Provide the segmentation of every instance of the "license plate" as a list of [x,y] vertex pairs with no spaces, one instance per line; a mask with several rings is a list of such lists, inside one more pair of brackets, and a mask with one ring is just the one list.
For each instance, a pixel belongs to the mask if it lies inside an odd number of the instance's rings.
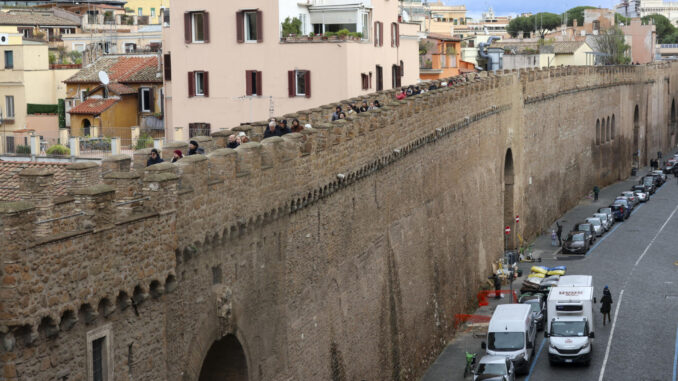
[[568,363],[572,363],[573,360],[571,359],[565,359],[565,362]]

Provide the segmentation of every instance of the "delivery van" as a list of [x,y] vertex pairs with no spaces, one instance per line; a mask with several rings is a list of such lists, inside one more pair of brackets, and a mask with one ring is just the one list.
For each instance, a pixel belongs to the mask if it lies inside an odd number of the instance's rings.
[[530,306],[525,304],[502,304],[497,307],[492,316],[488,327],[487,342],[482,342],[481,347],[485,349],[488,355],[505,356],[509,358],[513,363],[517,372],[523,373],[527,373],[535,352],[536,328],[536,324],[532,316],[532,311]]
[[595,302],[593,294],[593,287],[563,287],[559,286],[550,290],[547,304],[548,326],[545,332],[545,337],[549,339],[549,360],[552,365],[556,363],[579,363],[590,364],[595,327],[593,317],[593,306]]
[[559,278],[557,285],[559,287],[593,287],[593,281],[591,275],[564,275]]

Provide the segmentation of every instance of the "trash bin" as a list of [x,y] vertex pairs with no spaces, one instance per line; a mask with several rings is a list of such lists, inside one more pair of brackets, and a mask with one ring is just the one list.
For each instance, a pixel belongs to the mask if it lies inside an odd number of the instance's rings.
[[631,176],[636,176],[637,174],[637,168],[632,168],[631,171]]

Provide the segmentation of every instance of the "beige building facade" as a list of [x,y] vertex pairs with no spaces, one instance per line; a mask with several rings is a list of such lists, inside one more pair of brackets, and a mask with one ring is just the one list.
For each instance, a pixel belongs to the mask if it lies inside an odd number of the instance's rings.
[[[170,140],[186,139],[194,135],[235,127],[242,123],[261,121],[273,115],[281,115],[406,84],[416,83],[419,75],[417,25],[398,24],[398,2],[386,0],[364,0],[358,4],[343,0],[328,1],[316,6],[314,2],[302,5],[286,0],[252,3],[248,1],[213,2],[208,0],[173,3],[171,25],[164,27],[166,137]],[[327,31],[342,28],[362,33],[362,38],[343,40],[332,37],[305,38],[285,41],[281,38],[281,21],[288,17],[306,19],[308,31]],[[217,20],[234,20],[233,24]]]
[[[58,100],[66,97],[66,86],[61,82],[76,73],[78,69],[50,69],[49,61],[48,46],[46,42],[35,42],[23,39],[23,34],[19,33],[16,27],[0,27],[0,34],[8,35],[8,44],[0,46],[0,108],[2,112],[2,122],[0,129],[2,140],[0,147],[0,153],[14,152],[17,145],[23,143],[15,141],[13,131],[31,129],[32,126],[27,123],[27,104],[56,104]],[[58,125],[54,125],[54,130],[58,129]]]

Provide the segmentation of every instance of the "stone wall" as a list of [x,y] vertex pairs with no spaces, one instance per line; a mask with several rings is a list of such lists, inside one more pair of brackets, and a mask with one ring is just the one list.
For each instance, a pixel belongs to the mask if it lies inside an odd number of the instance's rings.
[[[675,67],[665,64],[649,66],[566,68],[484,74],[450,87],[394,102],[393,90],[371,95],[386,106],[339,122],[327,122],[334,104],[286,116],[313,123],[314,130],[249,143],[232,150],[224,148],[229,131],[198,139],[208,153],[143,169],[148,152],[108,158],[101,168],[74,165],[69,197],[49,197],[50,174],[26,172],[22,178],[23,202],[0,205],[1,284],[0,329],[4,379],[52,379],[87,380],[87,334],[103,328],[109,331],[115,380],[196,380],[212,343],[230,333],[238,339],[246,357],[250,380],[327,379],[416,379],[454,333],[453,316],[474,306],[474,295],[503,249],[503,225],[520,213],[520,236],[531,238],[592,189],[628,176],[632,161],[635,106],[639,109],[638,125],[641,162],[676,143],[668,119],[676,82]],[[596,120],[615,117],[615,136],[597,143]],[[238,128],[257,138],[262,134],[264,122]],[[187,149],[184,142],[164,148],[165,157],[174,149]]]

